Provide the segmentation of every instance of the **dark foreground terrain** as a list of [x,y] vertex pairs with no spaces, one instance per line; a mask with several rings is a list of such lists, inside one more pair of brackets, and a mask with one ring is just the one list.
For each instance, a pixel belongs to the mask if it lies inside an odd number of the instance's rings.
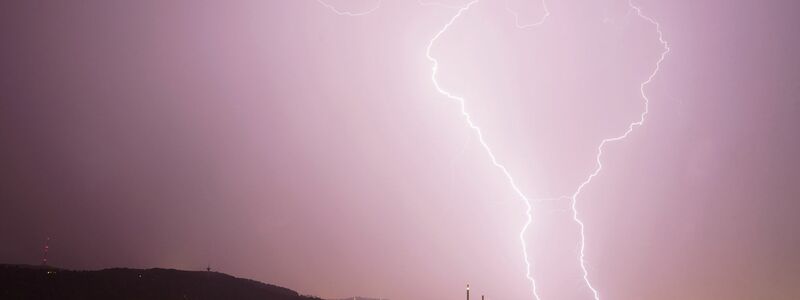
[[292,290],[247,279],[237,278],[223,273],[200,271],[185,271],[169,269],[130,269],[120,268],[95,271],[75,271],[45,267],[0,264],[0,299],[83,299],[87,300],[104,299],[248,299],[271,300],[321,300],[314,297],[300,295]]

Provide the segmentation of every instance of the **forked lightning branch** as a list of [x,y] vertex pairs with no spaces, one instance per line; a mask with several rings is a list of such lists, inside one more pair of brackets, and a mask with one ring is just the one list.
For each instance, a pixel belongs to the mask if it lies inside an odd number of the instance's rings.
[[[431,50],[434,45],[451,27],[460,18],[480,0],[473,0],[461,7],[455,7],[455,13],[430,40],[426,48],[426,57],[431,63],[431,81],[437,92],[459,104],[460,112],[469,128],[474,132],[481,146],[488,156],[493,165],[500,170],[517,196],[524,201],[526,220],[519,234],[523,257],[526,268],[526,277],[530,283],[533,297],[537,300],[541,299],[538,292],[536,282],[531,273],[531,261],[529,257],[525,235],[532,221],[532,204],[530,199],[522,192],[513,176],[495,155],[491,147],[486,143],[482,129],[474,122],[466,106],[466,102],[464,98],[444,89],[438,81],[439,63],[437,59],[431,55]],[[600,295],[589,279],[589,274],[585,257],[586,240],[584,223],[579,217],[577,206],[577,201],[583,190],[603,170],[602,157],[605,146],[609,143],[624,140],[635,128],[644,124],[645,118],[649,112],[649,99],[644,88],[652,81],[659,71],[661,64],[670,50],[668,43],[664,40],[660,24],[650,17],[643,14],[642,10],[631,1],[628,1],[629,9],[635,12],[637,16],[648,22],[654,26],[663,50],[655,64],[654,69],[645,81],[639,84],[641,97],[644,101],[645,107],[636,121],[630,123],[625,131],[620,135],[603,139],[598,145],[595,158],[596,165],[594,169],[568,199],[570,200],[573,220],[578,224],[580,237],[578,258],[582,272],[583,280],[592,293],[594,300],[600,300]],[[342,11],[323,1],[317,1],[338,15],[349,16],[362,16],[372,13],[380,7],[382,0],[378,0],[373,8],[360,12]],[[537,23],[527,24],[520,24],[518,13],[507,7],[508,11],[513,15],[516,27],[520,29],[527,29],[536,27],[544,23],[550,13],[544,0],[542,3],[545,13]],[[427,2],[419,0],[420,5],[440,5],[436,2]],[[446,8],[451,6],[440,4]]]

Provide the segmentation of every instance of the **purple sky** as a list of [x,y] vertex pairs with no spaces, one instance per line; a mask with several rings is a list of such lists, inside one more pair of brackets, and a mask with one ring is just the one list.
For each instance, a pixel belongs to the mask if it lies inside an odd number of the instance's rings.
[[[316,1],[95,1],[2,1],[0,13],[0,262],[38,264],[45,237],[52,236],[50,262],[63,268],[92,269],[123,266],[202,269],[208,264],[222,272],[272,283],[326,298],[358,295],[398,299],[462,299],[465,282],[490,299],[533,299],[518,235],[526,220],[525,205],[490,159],[460,113],[459,105],[436,91],[425,49],[430,41],[455,14],[458,8],[400,0],[384,0],[377,9],[363,16],[340,15]],[[646,15],[658,21],[671,50],[647,90],[650,114],[624,141],[606,145],[602,171],[581,193],[576,205],[586,233],[585,258],[590,280],[603,299],[800,299],[800,158],[800,60],[799,9],[797,1],[635,1]],[[599,141],[622,134],[645,107],[638,87],[653,71],[662,49],[654,25],[630,12],[626,1],[547,0],[548,17],[539,27],[517,29],[512,9],[522,24],[537,23],[545,12],[540,1],[482,0],[463,13],[430,49],[440,64],[438,79],[444,89],[465,98],[465,105],[496,155],[531,200],[571,195],[593,170]],[[578,263],[579,230],[566,199],[533,202],[533,222],[524,236],[542,300],[592,299]],[[376,0],[327,1],[339,12],[364,12],[376,7]],[[440,1],[453,7],[464,1]]]

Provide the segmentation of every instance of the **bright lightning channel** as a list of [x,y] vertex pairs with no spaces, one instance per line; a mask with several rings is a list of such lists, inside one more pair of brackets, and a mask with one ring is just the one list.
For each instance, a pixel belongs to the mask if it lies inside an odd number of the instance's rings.
[[669,44],[663,39],[663,35],[660,24],[653,19],[643,14],[640,8],[633,4],[632,0],[629,0],[628,3],[631,9],[635,11],[639,17],[647,21],[656,27],[659,41],[663,48],[654,70],[645,81],[640,84],[640,94],[644,102],[644,109],[640,116],[638,121],[630,123],[625,132],[619,136],[603,139],[597,148],[596,161],[596,168],[579,186],[571,198],[571,206],[573,214],[573,220],[579,225],[580,231],[580,247],[579,258],[584,280],[586,284],[592,292],[595,300],[600,300],[599,293],[592,285],[588,278],[588,272],[585,259],[585,236],[584,223],[579,219],[577,209],[577,199],[584,187],[590,183],[594,177],[599,174],[603,167],[601,159],[606,144],[624,139],[637,127],[643,125],[646,116],[649,112],[649,99],[645,92],[645,88],[659,72],[661,64],[670,50]]
[[515,26],[520,29],[526,29],[530,28],[537,27],[543,24],[550,15],[551,14],[548,8],[546,1],[541,1],[544,13],[540,20],[534,23],[526,24],[520,24],[519,14],[514,10],[510,8],[509,1],[505,2],[506,6],[506,10],[514,16],[515,20]]
[[[645,92],[645,88],[659,72],[661,64],[671,50],[667,41],[663,39],[663,34],[660,24],[652,18],[643,14],[640,7],[634,5],[632,0],[628,0],[629,7],[641,18],[655,26],[659,41],[663,48],[654,70],[645,81],[640,84],[640,94],[644,101],[645,107],[638,120],[629,124],[626,131],[619,136],[603,139],[597,148],[596,161],[596,168],[579,186],[569,199],[571,200],[571,208],[573,215],[573,219],[580,227],[580,243],[579,259],[584,281],[592,293],[595,300],[600,300],[599,293],[589,280],[585,257],[585,225],[578,216],[577,205],[577,199],[583,190],[601,171],[603,167],[601,158],[606,144],[625,139],[635,128],[644,124],[645,117],[649,112],[649,99]],[[436,34],[430,41],[426,49],[426,58],[433,63],[431,78],[434,85],[438,92],[459,103],[461,112],[470,128],[474,130],[482,147],[488,154],[493,165],[502,171],[515,193],[525,201],[527,219],[519,235],[526,267],[526,278],[530,281],[535,299],[540,300],[535,281],[531,274],[531,264],[528,256],[527,245],[524,235],[532,221],[532,209],[531,200],[522,192],[505,166],[498,161],[493,152],[484,139],[481,129],[472,120],[471,116],[466,110],[465,99],[448,92],[441,87],[437,79],[439,62],[430,54],[433,45],[465,11],[469,10],[478,0],[472,0],[463,7],[459,7],[457,12]],[[529,24],[521,24],[519,20],[519,14],[510,8],[506,1],[506,8],[515,18],[515,27],[522,29],[536,27],[544,23],[550,13],[545,0],[541,1],[545,12],[539,21]],[[376,6],[368,11],[360,12],[343,11],[321,0],[316,0],[322,5],[326,7],[338,15],[347,16],[362,16],[372,13],[380,7],[383,0],[378,0]],[[427,2],[418,0],[419,5],[433,5],[451,7],[437,2]],[[565,195],[554,199],[533,199],[533,201],[540,201],[564,199]]]
[[471,116],[466,110],[464,98],[455,95],[443,89],[440,85],[437,79],[439,61],[431,55],[431,50],[436,41],[442,36],[463,13],[471,8],[471,7],[480,0],[472,0],[464,6],[458,9],[457,13],[440,29],[430,41],[426,49],[426,57],[432,64],[432,71],[431,78],[435,87],[439,93],[459,103],[461,113],[464,117],[468,125],[476,134],[479,142],[490,158],[493,165],[502,171],[508,181],[516,194],[525,201],[526,208],[526,212],[527,219],[520,233],[520,240],[523,250],[524,260],[526,264],[526,277],[530,282],[535,299],[539,300],[540,298],[537,292],[535,281],[531,274],[531,264],[527,252],[527,244],[524,235],[532,221],[532,217],[531,213],[532,207],[531,202],[517,185],[515,180],[504,165],[499,163],[493,152],[484,139],[481,129],[472,120]]
[[367,15],[378,9],[382,5],[383,0],[377,0],[376,6],[366,11],[360,12],[354,12],[341,10],[330,4],[322,0],[318,0],[316,1],[336,14],[342,16],[352,16],[350,17]]

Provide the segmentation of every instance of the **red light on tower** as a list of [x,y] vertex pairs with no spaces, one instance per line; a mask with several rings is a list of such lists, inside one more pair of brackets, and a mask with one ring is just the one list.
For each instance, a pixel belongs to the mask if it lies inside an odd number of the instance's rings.
[[50,237],[46,237],[46,242],[43,249],[42,264],[44,266],[48,265],[47,264],[47,257],[49,249],[49,245]]

